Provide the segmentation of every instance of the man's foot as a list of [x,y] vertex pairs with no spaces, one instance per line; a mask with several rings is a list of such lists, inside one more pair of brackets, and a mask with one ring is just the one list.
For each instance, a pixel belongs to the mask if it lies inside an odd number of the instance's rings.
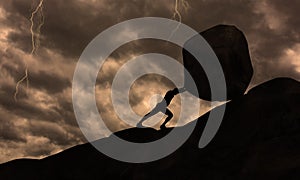
[[164,125],[163,123],[160,127],[161,131],[162,130],[166,129],[165,123]]
[[141,124],[143,123],[141,122],[139,122],[139,124],[138,122],[136,126],[139,128],[147,128]]

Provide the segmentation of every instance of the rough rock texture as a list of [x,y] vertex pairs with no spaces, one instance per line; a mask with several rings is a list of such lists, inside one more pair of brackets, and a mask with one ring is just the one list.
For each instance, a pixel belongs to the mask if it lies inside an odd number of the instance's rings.
[[[225,115],[220,128],[213,140],[203,149],[198,148],[199,139],[206,124],[209,112],[191,123],[179,128],[185,128],[196,122],[196,127],[188,140],[180,148],[170,155],[160,160],[150,163],[138,164],[124,163],[110,158],[100,153],[89,144],[79,145],[52,156],[39,160],[32,160],[24,159],[16,160],[0,165],[0,179],[135,179],[196,179],[252,179],[300,179],[300,82],[287,78],[278,78],[262,84],[250,90],[249,93],[227,103]],[[120,137],[135,142],[148,142],[162,137],[169,132],[172,128],[160,131],[149,128],[144,129],[132,128],[115,133]],[[109,137],[98,141],[109,141]]]
[[[253,74],[253,70],[249,53],[247,41],[243,33],[234,26],[224,25],[218,25],[200,33],[200,34],[208,43],[212,48],[217,56],[221,65],[223,69],[227,87],[227,98],[229,100],[239,96],[243,95],[247,88],[249,84]],[[198,94],[201,99],[207,100],[211,100],[211,92],[207,76],[201,65],[199,63],[189,52],[183,49],[183,63],[185,67],[191,75],[195,82],[198,89]],[[192,90],[188,89],[188,90],[195,95]],[[227,99],[219,99],[218,100],[222,101]],[[185,46],[188,44],[186,42]],[[190,86],[186,86],[187,88]]]

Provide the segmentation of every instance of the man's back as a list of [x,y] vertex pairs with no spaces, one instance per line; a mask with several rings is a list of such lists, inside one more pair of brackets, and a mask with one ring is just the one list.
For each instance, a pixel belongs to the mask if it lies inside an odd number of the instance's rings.
[[177,95],[179,92],[178,88],[174,88],[173,90],[169,91],[165,94],[164,99],[167,105],[168,106],[175,95]]

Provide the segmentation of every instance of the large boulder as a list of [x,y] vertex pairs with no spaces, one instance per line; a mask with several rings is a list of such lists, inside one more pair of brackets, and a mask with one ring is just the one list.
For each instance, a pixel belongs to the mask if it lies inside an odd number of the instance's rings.
[[[223,70],[225,78],[227,89],[227,99],[213,99],[221,101],[234,99],[236,97],[243,95],[247,88],[251,80],[253,74],[253,70],[249,53],[247,41],[243,33],[238,29],[234,26],[224,25],[218,25],[211,28],[200,33],[200,34],[208,43],[212,48],[218,58]],[[184,66],[193,78],[196,84],[198,90],[198,94],[199,98],[206,100],[211,100],[211,91],[208,79],[205,72],[202,67],[196,59],[188,51],[183,48],[183,62]],[[186,85],[188,91],[195,95],[196,95],[188,85]],[[187,42],[184,46],[186,47]],[[192,37],[192,39],[196,37]]]

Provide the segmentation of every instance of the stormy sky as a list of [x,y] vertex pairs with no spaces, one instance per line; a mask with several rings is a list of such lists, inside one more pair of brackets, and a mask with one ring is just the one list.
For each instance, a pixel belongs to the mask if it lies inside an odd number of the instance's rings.
[[[44,16],[44,23],[41,29],[40,45],[35,54],[30,54],[32,48],[29,17],[38,1],[24,0],[11,0],[0,2],[0,110],[0,163],[17,158],[26,157],[41,158],[58,152],[72,146],[86,142],[79,128],[74,115],[72,103],[72,79],[75,67],[83,50],[94,37],[114,24],[133,18],[153,16],[158,17],[173,18],[175,0],[126,0],[122,1],[114,0],[44,0],[43,12]],[[185,9],[179,5],[179,9],[182,17],[182,22],[199,32],[218,24],[227,24],[234,25],[244,32],[248,41],[254,73],[250,86],[251,87],[276,77],[290,77],[300,81],[300,39],[299,30],[300,24],[299,13],[300,1],[294,0],[288,1],[274,0],[270,1],[262,0],[256,1],[236,0],[187,0],[189,7]],[[98,74],[96,89],[97,106],[108,127],[113,131],[128,128],[127,124],[121,121],[114,112],[110,97],[111,84],[115,75],[120,67],[135,56],[147,53],[161,53],[174,58],[181,62],[181,48],[172,44],[157,40],[139,40],[124,45],[112,53]],[[150,109],[151,97],[155,94],[163,94],[175,85],[170,80],[158,75],[148,75],[139,79],[133,84],[130,94],[130,103],[134,111],[139,115],[143,115]],[[25,63],[28,63],[29,81],[28,89],[25,82],[21,84],[16,102],[14,98],[15,86],[24,74]],[[179,111],[180,99],[175,98],[170,108],[175,112]],[[210,104],[200,100],[202,113],[207,111]],[[190,121],[198,116],[191,113]],[[178,114],[174,112],[176,121]]]

